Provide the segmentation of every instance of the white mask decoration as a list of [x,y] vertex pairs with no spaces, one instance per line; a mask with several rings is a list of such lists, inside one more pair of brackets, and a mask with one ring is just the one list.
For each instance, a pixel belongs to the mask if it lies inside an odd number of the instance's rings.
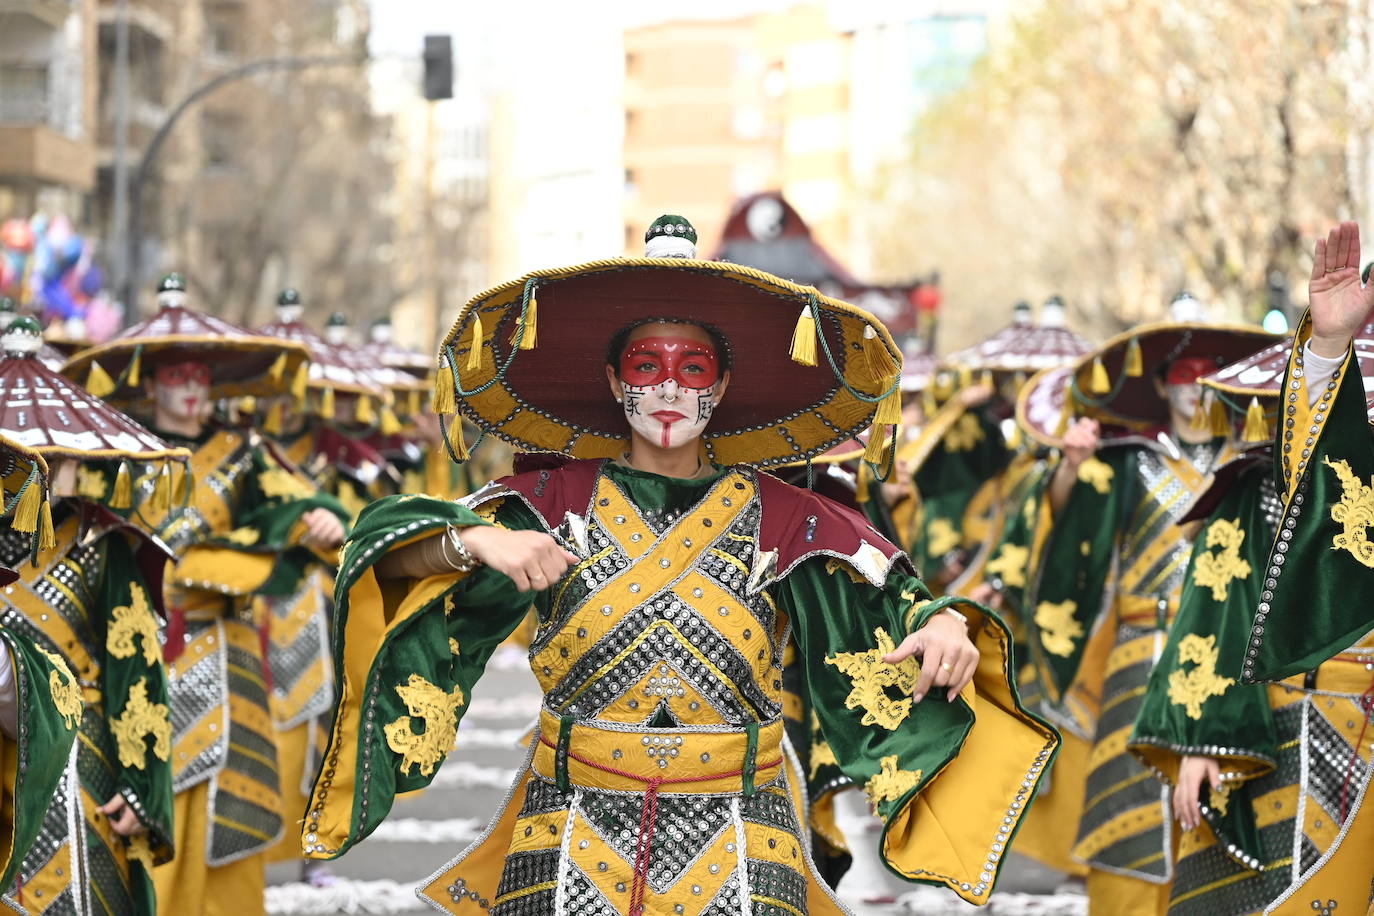
[[682,335],[665,334],[640,339],[629,344],[621,358],[620,372],[624,410],[630,427],[646,439],[666,449],[680,448],[702,436],[717,404],[716,393],[721,374],[713,345]]

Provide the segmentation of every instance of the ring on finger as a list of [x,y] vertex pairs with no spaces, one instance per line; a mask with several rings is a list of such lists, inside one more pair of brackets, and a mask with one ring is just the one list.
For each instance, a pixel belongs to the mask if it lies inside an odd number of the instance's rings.
[[953,670],[953,665],[948,662],[942,662],[940,668],[945,671],[949,672]]

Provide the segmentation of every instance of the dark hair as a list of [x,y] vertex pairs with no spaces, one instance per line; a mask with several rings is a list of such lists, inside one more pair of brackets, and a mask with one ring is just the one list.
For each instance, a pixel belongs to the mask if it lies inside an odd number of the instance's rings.
[[656,323],[685,324],[700,328],[708,334],[717,353],[718,361],[722,372],[730,371],[733,364],[733,355],[729,341],[722,331],[714,326],[696,321],[676,318],[656,317],[638,320],[619,329],[610,339],[606,353],[606,364],[613,367],[618,378],[620,359],[632,332],[643,325]]

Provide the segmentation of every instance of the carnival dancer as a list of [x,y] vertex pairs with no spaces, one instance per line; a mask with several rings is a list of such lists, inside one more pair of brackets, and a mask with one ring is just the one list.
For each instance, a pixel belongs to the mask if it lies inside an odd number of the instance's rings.
[[[1250,447],[1215,473],[1213,484],[1187,517],[1205,520],[1194,549],[1176,620],[1154,672],[1129,745],[1173,790],[1173,811],[1181,826],[1170,914],[1220,916],[1364,909],[1369,900],[1374,870],[1369,854],[1370,837],[1344,836],[1359,814],[1370,767],[1368,746],[1358,737],[1366,714],[1361,695],[1369,685],[1374,643],[1368,638],[1308,672],[1268,686],[1238,683],[1282,505],[1274,483],[1271,417],[1276,416],[1291,343],[1285,340],[1202,380],[1245,423],[1242,441]],[[1366,326],[1362,338],[1374,336],[1374,327]]]
[[369,834],[386,815],[396,793],[425,785],[452,748],[459,720],[489,655],[534,603],[541,622],[529,658],[545,694],[538,735],[510,796],[481,841],[433,876],[421,896],[448,912],[672,914],[681,911],[836,913],[842,908],[816,881],[782,740],[782,651],[790,628],[798,640],[812,706],[845,775],[864,788],[888,824],[881,843],[885,863],[910,879],[946,885],[971,902],[986,902],[1021,814],[1058,742],[1054,730],[1021,708],[1009,679],[1010,636],[994,615],[952,598],[929,602],[904,557],[856,515],[757,470],[821,453],[878,419],[895,423],[898,353],[882,325],[868,313],[753,269],[681,258],[686,220],[662,217],[650,231],[650,259],[614,259],[531,275],[473,298],[441,346],[438,403],[521,449],[556,451],[571,459],[560,467],[504,479],[459,504],[410,496],[385,499],[365,511],[342,559],[336,617],[341,696],[303,837],[311,855],[333,858]]
[[41,841],[28,853],[6,895],[32,913],[152,915],[156,910],[151,874],[154,865],[171,860],[173,852],[171,735],[167,675],[159,639],[162,616],[162,572],[170,554],[143,530],[123,518],[132,506],[133,478],[146,464],[185,463],[190,451],[170,445],[44,365],[37,356],[43,342],[41,325],[33,318],[15,318],[0,339],[0,434],[26,443],[50,462],[52,503],[43,507],[39,550],[33,555],[30,536],[13,528],[0,530],[0,563],[15,569],[20,579],[6,588],[4,624],[61,657],[79,677],[84,702],[78,743],[65,767],[67,779],[48,807]]
[[[136,514],[177,556],[167,572],[165,593],[170,615],[165,652],[170,668],[176,835],[180,855],[154,872],[160,913],[244,916],[263,912],[264,855],[297,816],[283,818],[273,724],[269,707],[270,673],[263,665],[263,629],[251,599],[258,594],[291,594],[310,563],[327,556],[342,539],[345,515],[341,506],[294,470],[260,437],[209,423],[214,400],[250,396],[272,396],[288,389],[307,356],[301,345],[256,334],[187,308],[184,282],[174,274],[160,284],[157,313],[107,343],[77,355],[66,367],[69,376],[103,379],[117,397],[134,398],[144,391],[152,406],[151,428],[167,441],[191,449],[190,474],[168,471],[135,480]],[[166,485],[177,495],[170,510],[155,495]]]
[[1346,221],[1317,242],[1309,288],[1309,309],[1297,329],[1286,375],[1276,463],[1285,533],[1274,545],[1241,676],[1243,681],[1274,680],[1309,670],[1353,645],[1374,628],[1374,549],[1367,530],[1374,513],[1370,482],[1374,475],[1374,440],[1366,409],[1368,396],[1359,366],[1374,361],[1374,345],[1356,336],[1374,308],[1374,286],[1361,282],[1359,227]]
[[1064,726],[1091,740],[1085,797],[1073,856],[1091,866],[1087,881],[1091,909],[1125,914],[1165,912],[1172,875],[1172,841],[1167,822],[1168,796],[1126,749],[1126,740],[1141,704],[1150,669],[1176,612],[1194,532],[1178,523],[1191,498],[1205,488],[1212,466],[1224,450],[1228,423],[1199,410],[1199,377],[1262,346],[1271,336],[1251,326],[1223,326],[1180,319],[1198,308],[1192,297],[1180,297],[1172,306],[1175,322],[1147,325],[1115,337],[1079,362],[1070,383],[1070,408],[1080,417],[1064,434],[1064,457],[1045,488],[1048,511],[1039,514],[1045,540],[1027,604],[1033,611],[1029,636],[1040,686]]
[[[70,774],[69,766],[83,714],[82,685],[60,655],[50,650],[25,629],[13,629],[0,619],[0,758],[5,764],[0,770],[0,887],[12,888],[26,854],[41,840],[49,805]],[[7,496],[0,500],[0,515],[9,516],[10,529],[23,529],[32,548],[37,550],[48,465],[38,453],[0,435],[0,478]],[[17,571],[0,566],[0,587],[8,588],[19,580]]]

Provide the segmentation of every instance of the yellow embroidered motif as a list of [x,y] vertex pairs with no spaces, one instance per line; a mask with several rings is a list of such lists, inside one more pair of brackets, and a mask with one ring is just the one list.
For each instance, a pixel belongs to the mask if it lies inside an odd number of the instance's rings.
[[114,657],[123,659],[132,657],[139,649],[135,637],[141,637],[141,651],[148,666],[157,666],[162,661],[162,652],[158,638],[159,626],[148,602],[145,590],[138,583],[130,583],[131,599],[129,605],[114,607],[107,631],[107,651]]
[[127,845],[126,854],[129,860],[141,863],[146,870],[150,871],[154,866],[154,858],[152,853],[148,833],[142,833],[127,837]]
[[888,801],[896,801],[912,789],[919,785],[923,774],[922,770],[909,771],[898,769],[898,756],[892,755],[881,758],[880,762],[881,770],[865,783],[864,790],[873,804]]
[[1052,654],[1065,657],[1070,656],[1074,650],[1074,640],[1084,635],[1083,628],[1074,617],[1077,607],[1076,602],[1071,600],[1060,602],[1040,602],[1036,610],[1034,621],[1040,631],[1041,644],[1046,651]]
[[1368,529],[1374,525],[1374,486],[1365,484],[1353,471],[1346,460],[1342,459],[1333,463],[1329,458],[1323,458],[1323,463],[1334,470],[1341,484],[1343,493],[1341,500],[1332,507],[1330,512],[1332,520],[1343,526],[1343,532],[1333,537],[1333,548],[1347,550],[1360,564],[1374,569],[1374,542],[1368,538]]
[[1239,517],[1233,520],[1218,519],[1208,528],[1205,544],[1207,548],[1220,547],[1220,551],[1199,553],[1193,565],[1193,581],[1197,586],[1211,589],[1213,599],[1218,602],[1227,600],[1230,581],[1247,579],[1252,571],[1251,565],[1238,554],[1246,534],[1240,527]]
[[258,476],[258,483],[264,495],[271,499],[296,500],[314,495],[314,488],[285,468],[272,467],[261,472]]
[[1012,587],[1024,587],[1026,583],[1025,574],[1030,552],[1030,548],[1007,542],[1002,545],[997,556],[987,564],[986,568],[989,573],[999,576],[1006,585]]
[[[418,767],[421,775],[431,775],[454,747],[457,727],[457,710],[465,701],[461,686],[455,686],[451,692],[447,693],[418,674],[411,674],[406,685],[395,687],[396,692],[405,703],[410,715],[402,716],[384,727],[384,732],[389,748],[403,756],[398,768],[408,776],[413,768]],[[411,729],[412,717],[419,717],[425,725],[425,732],[417,734]]]
[[927,605],[932,602],[928,600],[923,600],[917,601],[914,594],[906,593],[902,593],[901,597],[912,602],[904,617],[904,622],[909,632],[914,630],[914,623]]
[[1210,790],[1210,803],[1212,808],[1220,815],[1225,816],[1228,810],[1230,794],[1235,784],[1226,782],[1222,782],[1219,787]]
[[1086,460],[1080,464],[1077,475],[1077,479],[1088,484],[1101,495],[1109,494],[1114,476],[1114,470],[1106,463],[1094,457]]
[[[1204,638],[1196,634],[1187,634],[1179,643],[1177,665],[1178,669],[1170,673],[1168,680],[1168,695],[1172,705],[1185,706],[1185,713],[1190,719],[1199,720],[1202,714],[1202,705],[1209,697],[1220,697],[1235,683],[1234,679],[1217,675],[1216,666],[1220,651],[1215,647],[1216,638],[1213,634]],[[1188,661],[1196,666],[1186,671],[1180,667]]]
[[868,580],[858,572],[848,563],[835,558],[829,558],[826,563],[825,570],[828,574],[833,575],[837,572],[844,572],[855,584],[867,584]]
[[961,539],[960,534],[953,526],[950,520],[945,518],[937,518],[932,520],[928,528],[928,553],[933,556],[942,556],[958,547]]
[[106,497],[108,490],[108,483],[103,472],[81,464],[77,471],[77,487],[78,493],[81,497],[95,501],[103,501]]
[[[913,657],[894,665],[883,662],[881,658],[894,650],[895,644],[883,628],[877,628],[875,632],[877,648],[855,653],[838,653],[825,659],[826,664],[834,666],[850,678],[853,686],[845,701],[846,709],[861,709],[865,711],[861,721],[863,725],[878,725],[892,731],[909,715],[913,701],[911,695],[919,675],[919,666]],[[896,698],[887,691],[892,687],[901,698]]]
[[452,655],[457,656],[461,654],[460,644],[455,638],[449,637],[448,642],[449,650]]
[[810,778],[815,779],[821,767],[828,764],[838,766],[838,761],[833,750],[826,741],[822,740],[812,745],[810,756]]
[[246,546],[250,546],[256,544],[260,538],[261,532],[255,528],[245,526],[233,530],[226,535],[226,540],[239,545]]
[[146,749],[145,739],[150,736],[154,738],[153,753],[159,760],[166,761],[170,758],[172,730],[167,704],[149,702],[146,678],[140,678],[130,689],[128,699],[121,715],[110,722],[110,731],[116,740],[119,759],[123,766],[145,769]]
[[55,669],[49,674],[49,685],[55,708],[66,722],[68,728],[75,728],[80,721],[83,710],[83,699],[78,682],[62,657],[38,646],[34,647],[49,660]]
[[950,428],[945,435],[944,442],[945,447],[948,452],[960,452],[972,449],[976,443],[984,439],[985,434],[975,414],[964,413]]

